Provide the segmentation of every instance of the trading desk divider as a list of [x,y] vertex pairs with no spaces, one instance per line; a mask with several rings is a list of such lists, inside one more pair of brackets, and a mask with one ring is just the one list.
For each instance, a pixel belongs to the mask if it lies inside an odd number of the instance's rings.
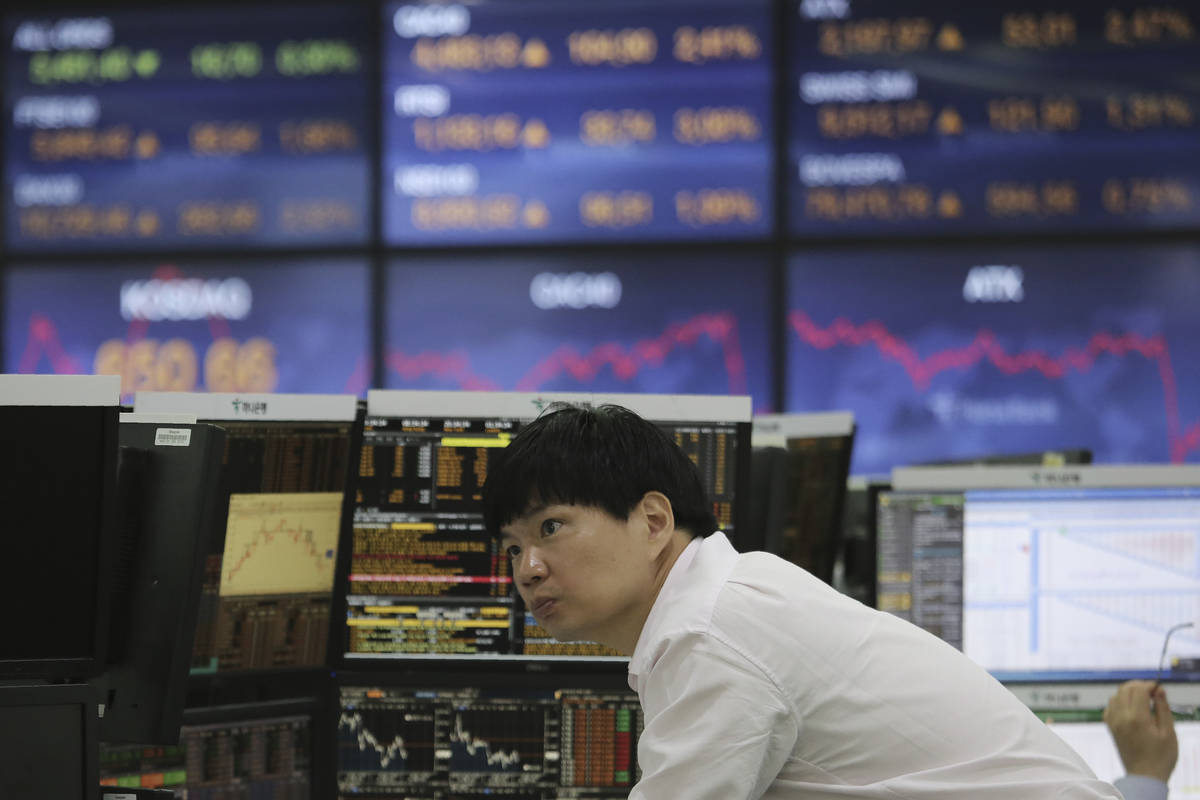
[[268,700],[313,693],[326,679],[331,654],[329,636],[330,604],[339,541],[345,540],[353,512],[353,471],[358,459],[363,413],[353,395],[137,393],[134,408],[140,413],[188,413],[226,429],[219,534],[210,545],[191,671],[189,705]]
[[698,466],[721,527],[735,539],[744,509],[737,501],[747,483],[751,405],[749,396],[618,395],[486,392],[371,391],[368,398],[352,541],[343,540],[338,571],[336,624],[346,623],[334,636],[342,642],[341,668],[358,670],[393,669],[409,661],[587,660],[619,669],[624,657],[595,643],[558,643],[528,615],[513,587],[508,560],[484,530],[479,501],[491,456],[553,401],[624,405],[664,428]]

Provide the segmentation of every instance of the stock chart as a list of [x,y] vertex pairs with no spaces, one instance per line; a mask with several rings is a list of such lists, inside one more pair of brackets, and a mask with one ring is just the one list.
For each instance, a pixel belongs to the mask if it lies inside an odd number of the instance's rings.
[[1200,460],[1200,378],[1192,368],[1200,335],[1200,251],[1188,246],[1063,246],[1036,249],[971,246],[860,251],[812,251],[792,256],[789,267],[786,406],[791,411],[851,409],[859,426],[854,446],[854,473],[881,473],[894,466],[937,460],[1074,448],[1089,448],[1100,463],[1193,462]]
[[1195,3],[1088,2],[1081,0],[971,6],[937,0],[899,3],[877,0],[789,0],[788,149],[789,228],[794,235],[929,234],[1039,230],[1186,229],[1200,223],[1200,88],[1195,81],[1200,50]]
[[470,260],[394,259],[387,272],[386,369],[385,388],[677,393],[753,395],[756,411],[769,407],[768,265],[765,256],[745,250],[723,256],[660,254],[632,264],[627,257],[600,255],[565,257],[541,255]]
[[210,9],[125,10],[94,16],[13,15],[6,19],[6,81],[5,178],[8,210],[5,227],[11,248],[29,252],[140,249],[164,246],[366,244],[369,226],[369,171],[368,6],[361,4],[292,7],[240,5],[234,13],[212,13]]
[[296,259],[249,263],[209,262],[150,263],[133,261],[117,265],[19,265],[7,269],[4,285],[4,370],[11,373],[121,374],[123,397],[138,391],[311,392],[363,394],[370,378],[366,314],[368,274],[365,259],[343,258],[314,260]]
[[426,5],[388,3],[384,8],[383,186],[383,236],[388,244],[731,238],[770,234],[772,227],[772,95],[769,3],[722,0],[615,1],[602,4],[487,2]]

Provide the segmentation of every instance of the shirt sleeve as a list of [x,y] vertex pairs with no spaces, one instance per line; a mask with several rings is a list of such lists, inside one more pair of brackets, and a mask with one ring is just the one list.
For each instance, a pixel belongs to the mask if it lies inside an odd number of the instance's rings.
[[1118,789],[1126,800],[1168,800],[1168,785],[1162,781],[1152,777],[1139,775],[1127,775],[1114,782],[1114,786]]
[[630,800],[750,800],[761,797],[788,759],[799,734],[799,722],[776,685],[762,670],[724,644],[702,634],[687,634],[671,640],[648,674],[642,693],[645,726],[637,748],[643,777],[629,795]]

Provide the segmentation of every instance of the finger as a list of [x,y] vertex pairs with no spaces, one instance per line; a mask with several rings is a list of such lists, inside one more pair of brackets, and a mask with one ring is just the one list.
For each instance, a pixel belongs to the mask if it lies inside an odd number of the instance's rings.
[[1153,695],[1154,703],[1154,713],[1158,724],[1161,730],[1169,725],[1173,725],[1173,719],[1171,710],[1166,696],[1166,692],[1159,686]]

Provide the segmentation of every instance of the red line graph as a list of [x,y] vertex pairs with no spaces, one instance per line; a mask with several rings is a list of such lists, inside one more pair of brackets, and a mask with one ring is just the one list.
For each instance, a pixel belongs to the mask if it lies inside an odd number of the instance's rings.
[[[694,346],[703,337],[721,346],[729,393],[748,394],[745,362],[738,336],[738,326],[736,316],[729,312],[697,314],[684,322],[671,324],[658,336],[637,341],[631,347],[618,342],[601,342],[583,354],[571,346],[559,347],[528,369],[512,388],[519,391],[535,391],[564,373],[581,382],[594,380],[601,370],[609,367],[619,380],[629,381],[643,369],[659,367],[675,351]],[[496,382],[474,371],[469,355],[461,351],[447,353],[425,352],[410,356],[399,350],[391,350],[385,360],[390,370],[408,380],[430,375],[455,381],[464,390],[497,390],[501,388]]]
[[827,328],[819,327],[803,310],[791,310],[788,317],[790,326],[802,342],[823,351],[841,345],[860,347],[874,345],[884,357],[898,363],[904,368],[915,388],[924,391],[936,375],[951,370],[964,370],[986,361],[1008,376],[1037,371],[1049,379],[1062,379],[1068,372],[1087,373],[1101,355],[1124,357],[1137,354],[1156,365],[1163,390],[1169,453],[1172,462],[1181,463],[1191,451],[1200,447],[1200,421],[1193,423],[1186,431],[1182,430],[1176,379],[1167,341],[1162,335],[1147,336],[1131,333],[1116,335],[1106,332],[1094,333],[1083,348],[1069,348],[1057,356],[1034,350],[1009,353],[990,330],[980,330],[968,345],[943,350],[922,358],[909,343],[889,331],[883,323],[873,320],[858,325],[843,317],[836,318]]
[[318,571],[324,568],[328,560],[325,555],[317,546],[313,537],[313,531],[300,528],[289,528],[286,519],[281,519],[273,529],[267,530],[265,522],[255,534],[251,541],[244,546],[242,554],[226,575],[226,581],[231,583],[241,569],[257,552],[260,546],[272,544],[276,536],[283,535],[289,538],[292,544],[304,547],[307,551],[306,555],[312,558]]

